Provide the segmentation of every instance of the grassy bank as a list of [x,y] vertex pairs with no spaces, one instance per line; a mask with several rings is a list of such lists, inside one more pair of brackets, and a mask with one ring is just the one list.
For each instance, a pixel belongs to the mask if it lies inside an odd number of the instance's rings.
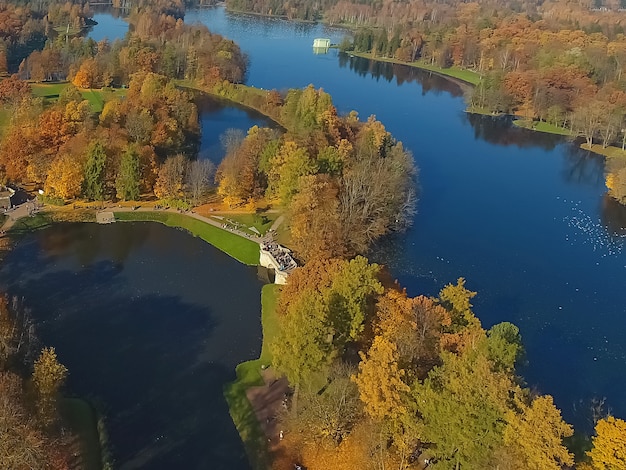
[[371,53],[362,53],[349,51],[348,53],[355,56],[383,62],[405,65],[430,71],[456,79],[472,85],[478,85],[481,79],[481,75],[476,72],[458,67],[452,66],[454,67],[444,68],[433,65],[423,61],[405,62],[393,58],[379,57],[375,56]]
[[132,212],[115,212],[115,219],[121,221],[150,221],[159,222],[171,227],[175,227],[184,229],[197,236],[234,258],[243,263],[249,265],[258,265],[259,261],[259,245],[252,241],[216,227],[194,218],[178,213],[156,212],[143,212],[136,211]]
[[260,374],[261,365],[266,366],[271,365],[272,358],[268,345],[271,340],[277,332],[278,326],[276,315],[276,302],[280,287],[273,284],[268,284],[263,287],[261,295],[262,310],[261,317],[263,336],[262,350],[258,359],[239,364],[236,369],[236,380],[224,387],[224,395],[229,406],[231,416],[242,439],[253,470],[266,470],[270,465],[270,457],[267,447],[267,441],[246,394],[248,387],[263,385],[263,380]]
[[594,145],[590,146],[583,142],[580,147],[585,150],[604,156],[608,158],[617,158],[626,159],[626,151],[618,147],[612,146],[603,147],[600,145]]
[[570,130],[565,128],[541,121],[536,121],[529,119],[518,119],[513,121],[513,124],[519,127],[535,131],[554,134],[568,136],[572,135]]
[[98,426],[98,420],[96,412],[90,404],[84,400],[76,398],[67,398],[62,400],[61,405],[61,414],[71,430],[78,438],[80,446],[81,459],[80,466],[83,470],[102,470],[104,466]]

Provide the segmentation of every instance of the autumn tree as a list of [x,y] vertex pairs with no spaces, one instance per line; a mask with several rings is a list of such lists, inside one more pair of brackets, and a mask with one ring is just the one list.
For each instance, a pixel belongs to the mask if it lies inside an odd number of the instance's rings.
[[364,405],[365,410],[374,420],[381,420],[385,418],[394,418],[405,412],[403,403],[404,397],[410,390],[409,386],[404,382],[405,371],[398,366],[398,353],[395,344],[382,336],[376,336],[367,354],[361,353],[361,361],[359,365],[359,372],[353,378],[358,387],[360,397]]
[[154,190],[157,197],[164,199],[178,199],[184,196],[184,185],[186,169],[188,162],[187,158],[183,154],[179,154],[168,158],[159,169],[158,176]]
[[342,232],[338,198],[339,188],[336,181],[327,175],[303,176],[300,182],[300,191],[294,196],[289,208],[292,243],[299,258],[306,260],[317,257],[331,258],[344,256],[348,251],[342,236]]
[[594,470],[622,470],[626,469],[626,421],[611,416],[597,422],[595,429],[596,435],[592,438],[593,448],[586,454],[590,457]]
[[518,391],[508,374],[493,372],[490,361],[482,354],[467,354],[461,357],[448,353],[443,353],[443,366],[434,367],[424,382],[414,384],[412,392],[424,421],[423,439],[436,445],[435,453],[438,460],[445,461],[451,467],[457,465],[461,468],[489,468],[489,463],[495,451],[503,445],[503,435],[510,396]]
[[316,173],[316,162],[309,155],[306,149],[299,147],[295,141],[286,141],[272,158],[270,163],[271,169],[269,175],[268,174],[271,193],[277,195],[282,204],[288,204],[296,193],[299,191],[300,177]]
[[37,393],[38,407],[38,411],[44,423],[49,424],[54,420],[54,416],[56,412],[56,405],[57,395],[67,376],[67,368],[59,362],[54,348],[43,348],[39,357],[35,362],[32,377]]
[[551,396],[546,395],[535,398],[530,405],[521,404],[521,412],[509,411],[507,418],[507,423],[504,433],[504,444],[511,449],[517,465],[530,470],[558,470],[573,464],[573,456],[563,444],[563,438],[573,435],[573,428],[562,420],[561,413],[554,404]]
[[46,193],[66,199],[75,198],[81,194],[84,172],[83,165],[81,161],[74,156],[67,153],[63,153],[51,164],[47,179],[46,178],[45,189]]

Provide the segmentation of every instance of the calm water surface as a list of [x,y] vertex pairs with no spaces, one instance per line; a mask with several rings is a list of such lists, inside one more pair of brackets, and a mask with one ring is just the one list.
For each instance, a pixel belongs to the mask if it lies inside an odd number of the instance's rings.
[[327,55],[312,55],[312,39],[325,36],[338,43],[345,33],[339,29],[231,14],[219,8],[187,12],[186,22],[201,21],[212,30],[235,40],[250,57],[248,83],[263,88],[301,87],[311,83],[330,92],[340,112],[356,109],[363,118],[374,113],[398,139],[413,151],[421,172],[422,197],[414,227],[407,233],[386,241],[371,256],[387,265],[411,294],[425,293],[435,295],[441,287],[463,275],[468,286],[479,293],[474,302],[476,312],[486,327],[501,321],[512,321],[520,327],[527,350],[528,364],[523,372],[530,385],[553,395],[568,420],[584,426],[591,399],[606,397],[608,406],[617,414],[626,417],[626,341],[622,335],[626,328],[624,225],[624,210],[605,198],[603,159],[585,153],[562,138],[511,128],[510,121],[466,114],[462,89],[446,80],[408,67],[372,62],[339,54],[333,50]]
[[38,324],[37,331],[43,343],[55,346],[60,359],[69,369],[67,389],[73,394],[91,399],[104,410],[117,469],[249,469],[238,434],[231,420],[222,390],[224,384],[234,379],[234,367],[240,362],[258,357],[260,350],[260,283],[257,279],[256,269],[242,265],[206,243],[183,232],[154,223],[118,223],[107,226],[91,224],[61,224],[25,237],[2,263],[0,283],[13,294],[24,296]]

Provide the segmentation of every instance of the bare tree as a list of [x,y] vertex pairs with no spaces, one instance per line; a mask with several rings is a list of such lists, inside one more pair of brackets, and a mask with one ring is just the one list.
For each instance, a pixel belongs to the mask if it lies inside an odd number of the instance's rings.
[[211,161],[203,159],[199,159],[189,163],[185,177],[186,187],[186,192],[194,205],[198,205],[211,187],[211,183],[215,170],[215,166]]

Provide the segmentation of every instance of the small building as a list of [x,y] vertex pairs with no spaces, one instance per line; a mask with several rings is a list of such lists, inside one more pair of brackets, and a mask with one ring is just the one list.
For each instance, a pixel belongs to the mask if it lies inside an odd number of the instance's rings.
[[329,48],[331,44],[331,40],[327,38],[315,38],[313,44],[313,48],[324,48],[328,49]]
[[13,189],[6,187],[0,187],[0,208],[4,209],[8,209],[12,207],[12,202],[10,198],[14,196],[15,192]]

